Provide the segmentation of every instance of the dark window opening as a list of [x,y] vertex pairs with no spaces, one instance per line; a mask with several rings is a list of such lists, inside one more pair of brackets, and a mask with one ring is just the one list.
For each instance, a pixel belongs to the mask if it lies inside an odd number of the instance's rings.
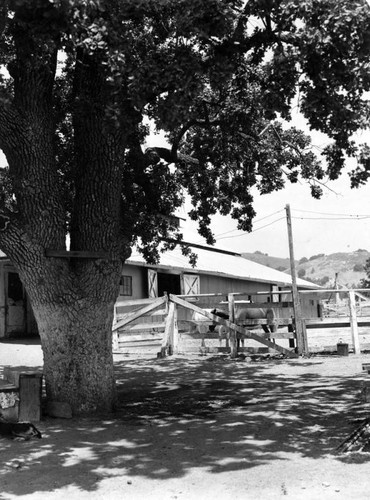
[[121,276],[120,283],[120,291],[119,295],[122,296],[132,296],[132,277],[130,276]]

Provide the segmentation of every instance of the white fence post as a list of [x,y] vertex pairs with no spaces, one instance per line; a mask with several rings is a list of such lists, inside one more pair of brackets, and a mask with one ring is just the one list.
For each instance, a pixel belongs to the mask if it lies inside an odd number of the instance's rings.
[[352,340],[354,348],[354,354],[360,354],[361,352],[359,339],[357,319],[356,309],[355,294],[354,290],[349,290],[349,306],[350,318],[351,330]]
[[177,318],[178,314],[177,304],[174,304],[173,318],[172,329],[172,344],[173,354],[178,354],[179,336],[178,326],[178,322]]
[[[234,324],[235,322],[235,301],[233,293],[229,293],[228,296],[229,322]],[[238,346],[237,343],[237,333],[235,330],[231,330],[230,333],[231,358],[235,358],[237,355]]]
[[116,330],[112,332],[112,345],[113,351],[117,351],[119,350],[119,346],[118,331]]

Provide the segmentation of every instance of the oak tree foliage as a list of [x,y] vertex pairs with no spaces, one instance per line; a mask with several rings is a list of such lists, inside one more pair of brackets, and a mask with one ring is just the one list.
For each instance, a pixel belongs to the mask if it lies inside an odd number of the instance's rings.
[[[326,178],[338,178],[347,155],[358,157],[358,166],[351,175],[354,187],[366,182],[370,173],[369,147],[356,145],[351,136],[368,125],[369,105],[365,95],[370,89],[369,52],[370,39],[369,8],[364,0],[1,0],[0,11],[0,145],[8,164],[0,173],[0,247],[16,265],[27,288],[41,331],[45,357],[56,356],[46,328],[40,325],[51,320],[52,314],[42,312],[48,303],[72,309],[77,304],[86,312],[95,300],[113,304],[120,273],[120,266],[137,242],[147,261],[157,261],[162,240],[171,236],[164,245],[166,249],[183,238],[171,217],[188,192],[192,201],[191,219],[199,222],[199,230],[209,243],[215,242],[209,227],[210,217],[217,212],[237,219],[239,228],[250,231],[254,214],[251,187],[265,194],[282,188],[285,182],[307,181],[314,197],[319,197]],[[288,124],[294,100],[312,128],[324,132],[333,140],[323,153],[327,163],[318,160],[307,135]],[[66,234],[70,235],[71,250],[106,251],[111,257],[108,263],[53,260],[45,260],[45,248],[65,249]],[[146,141],[152,127],[165,134],[167,146],[147,148]],[[69,337],[68,344],[61,345],[59,354],[79,344],[78,337]],[[116,287],[102,297],[110,279]],[[51,380],[49,386],[60,389],[61,383]],[[57,275],[60,289],[52,288]],[[76,369],[75,380],[85,377]]]
[[[26,123],[32,110],[48,112],[50,136],[55,157],[53,174],[60,185],[59,203],[68,223],[64,230],[73,230],[73,205],[82,168],[94,168],[79,164],[76,128],[83,126],[90,113],[100,117],[103,133],[115,135],[125,149],[120,163],[122,213],[128,242],[133,243],[140,237],[146,258],[156,258],[158,243],[172,229],[170,215],[182,204],[185,190],[190,193],[194,207],[189,216],[199,222],[201,234],[211,243],[213,238],[208,226],[211,215],[219,211],[238,219],[240,229],[249,230],[254,213],[250,187],[257,186],[262,194],[282,188],[286,178],[295,183],[299,175],[310,182],[313,196],[320,196],[320,184],[326,173],[332,180],[340,174],[346,155],[358,155],[359,166],[353,177],[354,186],[367,180],[369,148],[358,149],[351,140],[352,134],[367,125],[369,109],[363,95],[369,88],[369,10],[365,1],[276,1],[272,0],[230,1],[166,1],[8,0],[3,3],[1,14],[1,62],[10,74],[3,73],[1,90],[2,120],[0,144],[8,159],[9,169],[1,174],[5,180],[2,190],[3,205],[10,217],[22,210],[23,170],[14,169],[11,152],[16,145],[8,139],[18,122]],[[325,133],[334,141],[324,152],[328,163],[326,172],[311,150],[309,138],[294,128],[282,128],[281,119],[289,120],[292,101],[298,92],[300,109],[312,127]],[[145,149],[145,140],[149,132],[147,118],[166,134],[170,148]],[[56,73],[58,55],[63,61]]]

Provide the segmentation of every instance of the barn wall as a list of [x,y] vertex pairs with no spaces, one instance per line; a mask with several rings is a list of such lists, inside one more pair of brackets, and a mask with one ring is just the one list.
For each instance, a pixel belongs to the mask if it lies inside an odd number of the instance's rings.
[[[204,294],[211,293],[217,293],[221,292],[226,294],[233,292],[239,292],[246,293],[260,291],[270,291],[272,286],[268,283],[260,283],[213,275],[208,275],[200,273],[193,273],[196,275],[200,276],[200,293]],[[147,298],[147,268],[142,266],[137,266],[125,264],[122,271],[123,276],[132,276],[132,286],[133,292],[131,297],[121,297],[120,300],[127,300],[143,298]],[[166,273],[179,274],[179,271],[173,271],[158,269],[158,273]],[[266,298],[259,297],[258,301],[266,300]],[[192,273],[186,272],[185,274],[194,274]],[[253,300],[257,300],[257,298],[253,298]]]
[[119,297],[120,301],[136,299],[145,298],[147,297],[147,287],[145,279],[147,269],[142,267],[129,265],[125,264],[122,270],[122,276],[132,276],[132,296]]
[[[272,291],[272,284],[268,283],[262,283],[253,281],[239,280],[235,278],[230,278],[221,276],[198,273],[191,273],[187,272],[184,274],[192,274],[200,276],[200,294],[222,293],[226,295],[233,292],[250,293]],[[142,266],[138,266],[125,264],[122,271],[122,276],[132,276],[132,296],[122,296],[117,299],[121,301],[144,298],[148,298],[148,293],[147,276],[148,268]],[[305,311],[312,314],[317,308],[317,300],[310,296],[302,296],[302,302],[304,302]],[[251,296],[252,302],[265,302],[271,299],[265,295],[260,296]],[[166,270],[162,269],[158,269],[158,273],[167,273],[179,275],[179,271]],[[281,301],[292,301],[291,294],[281,295]]]
[[319,294],[313,294],[301,294],[300,297],[302,316],[303,318],[307,318],[322,317],[322,311],[320,305],[320,299]]
[[[263,283],[252,281],[241,280],[215,275],[209,275],[195,272],[193,273],[187,271],[185,274],[193,274],[199,276],[200,280],[200,294],[222,294],[221,296],[209,297],[200,297],[194,298],[194,304],[202,308],[211,309],[216,308],[220,310],[228,311],[227,298],[227,294],[239,292],[245,294],[254,294],[257,292],[273,292],[272,287],[273,283]],[[126,310],[123,304],[128,300],[147,298],[148,294],[147,275],[148,271],[147,267],[131,265],[123,265],[122,276],[132,276],[132,296],[119,296],[116,305],[116,313],[119,314]],[[307,296],[301,295],[303,317],[318,317],[318,301],[312,296]],[[293,316],[293,309],[290,307],[279,309],[274,309],[276,317],[287,318]],[[178,308],[178,319],[180,323],[185,320],[190,320],[192,316],[192,312],[183,308]],[[265,295],[253,295],[249,298],[254,302],[267,302],[271,300],[271,296]],[[292,302],[292,297],[290,293],[285,295],[277,295],[281,301]],[[179,270],[174,271],[166,269],[159,268],[158,273],[166,273],[179,275]],[[155,322],[156,319],[150,317],[137,320],[139,323]],[[248,295],[240,299],[243,300],[248,300]]]
[[[208,275],[200,274],[200,288],[202,294],[220,292],[225,293],[238,292],[247,293],[261,291],[270,291],[270,284],[266,283],[266,284],[249,281],[241,280],[219,276]],[[266,296],[264,299],[258,297],[258,301],[266,300]],[[257,297],[253,297],[253,301],[257,301]]]

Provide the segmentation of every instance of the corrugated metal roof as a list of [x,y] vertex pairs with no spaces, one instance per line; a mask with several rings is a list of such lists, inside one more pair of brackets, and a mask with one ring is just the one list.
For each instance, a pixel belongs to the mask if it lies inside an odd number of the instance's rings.
[[[144,259],[138,252],[134,250],[131,256],[126,262],[126,264],[139,265],[150,267],[157,267],[160,269],[172,269],[178,271],[183,271],[197,273],[203,273],[257,282],[273,283],[282,286],[291,286],[291,277],[290,275],[246,259],[240,256],[217,253],[211,250],[198,248],[193,250],[198,255],[197,265],[193,268],[190,264],[187,257],[183,256],[180,248],[176,247],[173,251],[168,251],[161,255],[160,263],[154,266],[146,264]],[[316,285],[307,281],[297,278],[297,284],[299,287],[311,289],[321,288]]]

